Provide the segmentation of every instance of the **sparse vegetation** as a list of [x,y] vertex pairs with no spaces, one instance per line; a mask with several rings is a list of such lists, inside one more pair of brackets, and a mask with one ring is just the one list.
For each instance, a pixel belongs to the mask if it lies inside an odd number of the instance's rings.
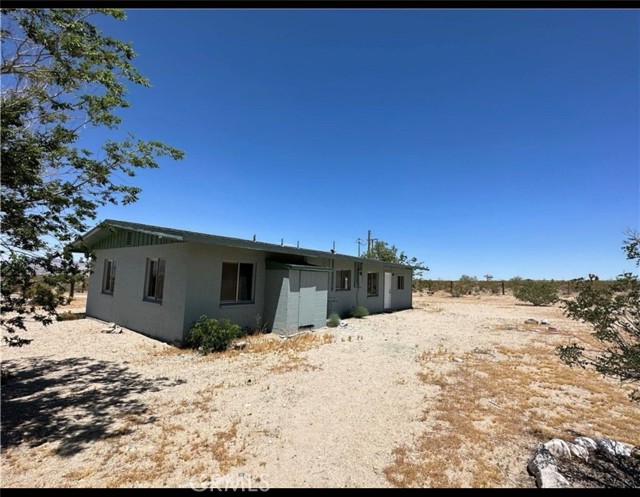
[[[589,275],[589,279],[578,283],[579,292],[575,300],[564,300],[563,305],[566,315],[574,319],[583,321],[592,325],[595,331],[592,336],[596,343],[590,344],[588,349],[576,343],[558,347],[557,351],[562,361],[571,366],[591,367],[603,375],[617,378],[623,382],[640,383],[640,281],[637,275],[626,273],[619,276],[615,285],[603,287],[594,287],[593,283],[598,280],[595,275]],[[635,259],[637,268],[640,265],[640,234],[630,232],[623,245],[629,259]],[[630,399],[640,403],[640,388],[630,393]]]
[[363,318],[369,315],[369,311],[367,307],[361,306],[354,306],[351,310],[351,317],[358,318]]
[[336,313],[332,313],[329,317],[327,321],[327,326],[330,327],[337,327],[340,325],[341,319],[340,321],[340,316]]
[[531,303],[535,306],[539,306],[552,304],[558,301],[558,290],[556,284],[553,280],[532,280],[528,279],[519,282],[513,290],[513,294],[518,300]]
[[476,277],[463,274],[459,279],[454,285],[451,294],[454,297],[458,297],[471,294],[473,292],[477,292],[478,288],[478,281]]
[[78,313],[72,312],[64,312],[57,315],[57,321],[68,321],[73,320],[84,319],[85,317],[85,313],[79,312]]
[[223,318],[219,320],[203,315],[194,323],[189,332],[186,339],[187,345],[197,349],[204,354],[226,350],[233,339],[246,335],[246,334],[239,325],[230,322],[230,320]]

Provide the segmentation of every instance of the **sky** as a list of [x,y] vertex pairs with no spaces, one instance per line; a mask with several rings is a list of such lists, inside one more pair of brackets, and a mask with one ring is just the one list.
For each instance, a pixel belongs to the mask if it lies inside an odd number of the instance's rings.
[[[319,249],[358,255],[357,238],[366,239],[368,232],[429,266],[424,278],[454,280],[464,274],[478,277],[568,279],[595,273],[605,279],[634,268],[621,249],[626,229],[640,229],[640,11],[615,9],[486,10],[406,9],[130,9],[126,21],[98,21],[105,34],[131,43],[138,54],[133,64],[151,81],[152,88],[129,87],[131,107],[119,113],[124,119],[121,129],[144,139],[159,140],[186,151],[183,161],[161,159],[159,169],[141,171],[131,182],[142,187],[139,202],[125,206],[104,206],[98,210],[98,220],[110,218],[248,239]],[[109,133],[89,131],[86,140],[105,140]]]

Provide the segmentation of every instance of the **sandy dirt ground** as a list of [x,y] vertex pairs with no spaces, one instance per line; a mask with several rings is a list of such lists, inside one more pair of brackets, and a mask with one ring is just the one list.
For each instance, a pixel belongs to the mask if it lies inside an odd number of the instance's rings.
[[[536,307],[518,303],[510,296],[453,297],[439,295],[414,295],[414,309],[347,320],[339,328],[323,328],[287,341],[270,335],[251,337],[246,350],[201,356],[189,350],[180,350],[126,329],[120,334],[100,333],[106,324],[93,318],[59,322],[45,328],[31,323],[28,335],[34,342],[22,348],[2,346],[2,366],[15,374],[2,389],[2,487],[341,487],[448,486],[532,487],[535,481],[526,472],[526,462],[536,444],[553,436],[572,440],[577,434],[612,437],[631,444],[638,444],[639,409],[628,401],[625,386],[591,373],[567,368],[554,356],[553,346],[588,336],[589,328],[564,317],[559,306]],[[548,325],[524,325],[527,318],[550,320]],[[71,305],[71,312],[82,311],[82,295]]]

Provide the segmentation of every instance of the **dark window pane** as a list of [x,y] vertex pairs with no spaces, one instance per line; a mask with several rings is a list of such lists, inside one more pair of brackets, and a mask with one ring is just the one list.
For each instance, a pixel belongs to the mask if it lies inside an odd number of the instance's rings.
[[157,300],[162,300],[163,296],[163,289],[165,273],[165,260],[159,259],[157,262],[157,273],[156,282],[155,295],[154,295]]
[[239,275],[239,294],[238,301],[252,301],[253,270],[253,264],[240,264]]
[[223,263],[222,267],[221,300],[224,301],[236,301],[237,278],[238,268],[238,263]]
[[110,292],[113,293],[114,291],[115,286],[116,268],[116,263],[115,261],[111,261],[110,280]]
[[157,271],[157,261],[149,260],[148,271],[148,278],[147,297],[153,297],[155,294],[156,283]]

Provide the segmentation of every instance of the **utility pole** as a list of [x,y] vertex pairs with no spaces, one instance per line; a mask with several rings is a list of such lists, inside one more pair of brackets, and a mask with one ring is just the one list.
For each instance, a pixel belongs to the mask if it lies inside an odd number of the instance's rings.
[[361,254],[360,250],[360,246],[363,245],[364,245],[365,241],[360,238],[359,237],[356,241],[356,242],[358,246],[358,256],[359,258]]
[[374,241],[378,241],[379,240],[375,238],[371,238],[371,230],[368,230],[367,239],[367,252],[370,253],[372,248],[372,244]]

